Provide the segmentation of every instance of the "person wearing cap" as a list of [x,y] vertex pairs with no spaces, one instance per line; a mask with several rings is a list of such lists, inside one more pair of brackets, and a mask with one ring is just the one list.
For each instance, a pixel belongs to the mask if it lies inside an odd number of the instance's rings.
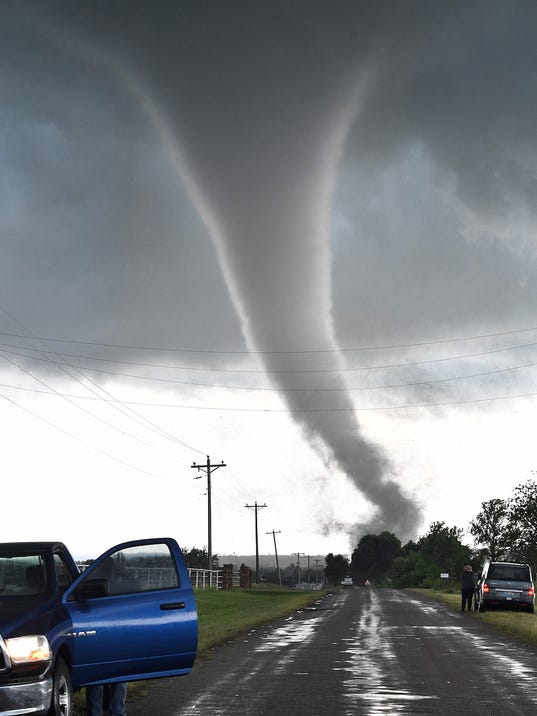
[[474,578],[472,566],[470,564],[466,564],[463,569],[463,573],[461,577],[461,611],[464,612],[467,604],[468,611],[472,611],[472,604],[474,592]]

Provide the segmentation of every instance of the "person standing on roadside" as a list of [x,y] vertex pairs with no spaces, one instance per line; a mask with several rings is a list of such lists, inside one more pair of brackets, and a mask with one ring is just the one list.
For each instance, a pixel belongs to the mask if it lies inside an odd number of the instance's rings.
[[127,683],[123,682],[118,682],[105,685],[101,684],[86,687],[86,704],[88,716],[102,716],[106,708],[111,716],[126,716],[126,705]]
[[468,563],[464,568],[461,578],[461,611],[464,612],[467,604],[468,611],[471,611],[475,585],[474,584],[474,578],[472,566]]

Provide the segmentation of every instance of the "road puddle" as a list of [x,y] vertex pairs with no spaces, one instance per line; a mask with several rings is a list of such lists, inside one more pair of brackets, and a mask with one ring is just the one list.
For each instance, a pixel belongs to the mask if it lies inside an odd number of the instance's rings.
[[[452,624],[411,624],[403,626],[390,626],[383,619],[381,602],[372,590],[364,602],[361,618],[352,625],[352,636],[345,640],[344,661],[339,669],[349,676],[344,680],[345,698],[349,705],[345,713],[352,714],[361,713],[374,714],[445,713],[450,697],[448,693],[449,677],[437,679],[435,693],[424,694],[409,686],[409,677],[400,666],[395,648],[406,651],[407,657],[403,662],[408,670],[408,645],[420,651],[433,636],[442,654],[449,654],[455,665],[463,652],[471,657],[471,672],[465,674],[467,688],[472,689],[474,684],[488,684],[489,698],[481,697],[483,705],[498,705],[499,689],[502,701],[508,708],[515,696],[505,692],[500,685],[505,676],[520,686],[526,700],[537,705],[537,669],[533,664],[533,660],[520,653],[520,647],[480,634],[468,622]],[[438,617],[442,609],[409,599],[406,604],[417,606],[421,615]],[[456,665],[451,675],[458,679]],[[517,709],[513,700],[513,713]]]
[[[347,645],[343,652],[346,657],[346,663],[340,669],[350,675],[343,681],[344,696],[348,704],[345,713],[354,714],[361,711],[372,716],[376,714],[403,714],[415,709],[409,709],[409,705],[419,701],[434,700],[438,697],[418,694],[402,687],[398,682],[397,656],[393,648],[392,628],[383,626],[381,602],[373,591],[368,592],[369,602],[364,604],[360,620],[353,625],[354,635],[347,640]],[[362,702],[362,709],[357,705]]]

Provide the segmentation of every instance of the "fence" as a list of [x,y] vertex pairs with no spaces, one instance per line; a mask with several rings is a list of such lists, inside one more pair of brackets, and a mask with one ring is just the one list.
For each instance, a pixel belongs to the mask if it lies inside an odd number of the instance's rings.
[[222,589],[223,583],[222,574],[222,570],[213,570],[189,568],[188,570],[192,585],[194,589],[204,589],[211,588]]
[[[176,578],[176,573],[174,569],[164,568],[130,568],[131,575],[147,588],[152,588],[156,589],[163,588],[170,586]],[[222,570],[213,570],[190,568],[188,570],[192,585],[194,589],[223,588],[223,579]],[[239,572],[233,573],[233,587],[239,587],[240,583]],[[84,571],[88,565],[79,565],[79,570]]]

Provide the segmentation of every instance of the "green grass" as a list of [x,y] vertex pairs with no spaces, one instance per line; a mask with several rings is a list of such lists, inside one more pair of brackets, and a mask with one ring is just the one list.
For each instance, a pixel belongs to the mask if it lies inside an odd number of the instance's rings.
[[236,589],[228,591],[202,590],[195,591],[199,622],[199,634],[198,655],[204,657],[216,646],[245,633],[250,629],[302,608],[316,601],[324,592],[298,591],[287,589],[264,587],[257,587],[250,590]]
[[[492,625],[495,628],[504,633],[516,636],[531,644],[537,644],[537,617],[536,615],[514,610],[492,610],[481,613],[473,611],[469,613],[470,616]],[[460,611],[461,598],[459,593],[452,593],[444,591],[424,589],[414,589],[414,591],[448,605],[456,611]]]
[[[243,634],[256,627],[305,607],[314,602],[327,592],[317,591],[298,591],[262,585],[249,589],[235,589],[227,591],[205,590],[196,590],[195,595],[198,613],[199,626],[198,659],[207,657],[215,647]],[[129,699],[142,696],[147,688],[146,682],[132,682],[129,686]],[[85,690],[75,694],[75,715],[80,716],[85,713]]]

